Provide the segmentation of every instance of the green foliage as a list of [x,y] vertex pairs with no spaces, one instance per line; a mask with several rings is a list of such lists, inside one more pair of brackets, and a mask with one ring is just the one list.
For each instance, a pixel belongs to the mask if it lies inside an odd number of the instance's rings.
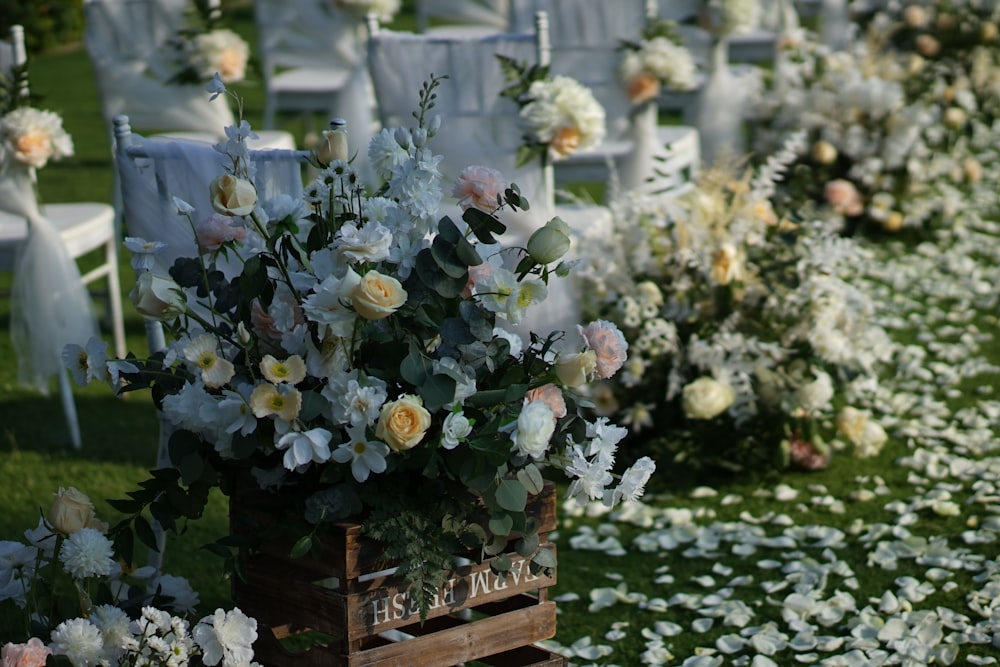
[[0,32],[5,40],[12,25],[20,25],[24,28],[26,47],[30,53],[42,53],[63,45],[75,43],[82,39],[84,25],[83,0],[0,0]]

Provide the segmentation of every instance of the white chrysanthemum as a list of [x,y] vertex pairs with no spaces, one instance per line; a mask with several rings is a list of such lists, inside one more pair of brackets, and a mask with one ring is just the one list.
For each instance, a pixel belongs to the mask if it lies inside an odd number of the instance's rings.
[[391,231],[385,226],[375,221],[370,221],[359,227],[352,223],[346,223],[337,231],[337,248],[347,261],[353,264],[362,263],[373,263],[382,261],[388,258],[393,239]]
[[406,145],[400,142],[396,132],[390,128],[383,128],[369,141],[368,156],[371,164],[378,176],[384,179],[389,179],[401,165],[410,160],[410,155],[407,147],[409,143],[409,136],[405,137]]
[[555,76],[550,79],[535,81],[531,85],[527,94],[532,100],[520,110],[520,114],[530,132],[540,143],[547,144],[550,156],[554,159],[564,158],[574,153],[595,147],[604,140],[606,133],[605,112],[590,90],[574,79],[564,76]]
[[638,51],[634,53],[635,59],[626,57],[623,63],[623,74],[628,80],[641,72],[647,72],[656,78],[662,85],[679,90],[690,90],[696,85],[697,67],[689,50],[665,37],[660,36],[642,42]]
[[234,32],[227,29],[218,29],[205,33],[199,34],[192,39],[188,55],[189,63],[195,70],[201,79],[208,80],[217,72],[224,83],[238,82],[244,79],[250,51],[248,43]]
[[352,374],[342,376],[332,380],[321,392],[330,402],[334,420],[340,424],[348,423],[352,425],[373,425],[378,418],[381,408],[387,399],[386,382],[374,377],[366,377],[363,383]]
[[605,494],[605,505],[614,506],[619,500],[632,501],[638,500],[644,493],[645,487],[656,468],[655,462],[649,456],[643,456],[622,474],[621,480],[617,488]]
[[108,576],[119,567],[113,557],[113,547],[111,542],[99,531],[93,528],[82,528],[69,536],[63,544],[60,550],[59,557],[67,573],[76,579],[83,579],[96,576]]
[[61,622],[52,632],[49,647],[55,655],[63,655],[67,657],[74,667],[95,667],[101,664],[105,657],[104,645],[100,629],[87,619],[78,618]]
[[73,155],[74,150],[72,139],[63,128],[61,117],[54,112],[27,107],[23,107],[13,110],[0,118],[0,167],[11,160],[30,167],[43,168],[50,159],[57,160]]
[[566,475],[573,479],[567,491],[567,497],[574,498],[582,494],[586,495],[590,500],[599,500],[603,498],[606,486],[614,479],[609,469],[612,462],[596,457],[592,460],[588,460],[579,446],[574,446],[571,452],[571,460],[565,469]]
[[121,609],[112,605],[99,605],[90,613],[89,620],[100,630],[104,651],[112,658],[117,658],[128,646],[133,635],[130,630],[131,621],[128,615]]
[[202,618],[194,628],[192,633],[195,641],[202,651],[202,660],[206,665],[213,666],[222,663],[222,667],[238,667],[248,665],[254,657],[252,645],[257,638],[257,621],[247,616],[237,607],[228,612],[218,608],[213,615]]

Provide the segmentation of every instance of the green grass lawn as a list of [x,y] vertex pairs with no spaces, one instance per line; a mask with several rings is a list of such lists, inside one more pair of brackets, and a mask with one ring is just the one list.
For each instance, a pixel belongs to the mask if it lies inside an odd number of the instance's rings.
[[[914,519],[904,529],[917,539],[943,538],[955,550],[978,548],[984,560],[998,567],[995,545],[969,547],[960,536],[978,520],[987,522],[1000,508],[986,500],[976,500],[974,480],[947,473],[934,480],[925,469],[899,464],[925,446],[941,455],[988,461],[992,452],[952,451],[946,439],[928,444],[927,439],[894,437],[877,460],[836,456],[828,470],[814,473],[793,472],[719,486],[717,495],[690,494],[695,483],[669,488],[654,482],[647,514],[584,517],[561,511],[558,583],[553,595],[561,596],[558,641],[567,646],[585,637],[612,650],[608,655],[574,659],[577,664],[638,665],[657,623],[677,623],[686,630],[676,635],[660,632],[675,659],[664,664],[679,664],[737,629],[721,622],[705,633],[690,630],[708,604],[703,598],[694,606],[650,602],[682,594],[705,597],[739,575],[748,575],[753,583],[732,584],[754,616],[750,627],[783,623],[781,599],[791,591],[769,593],[754,587],[768,580],[806,576],[799,571],[776,572],[759,565],[766,559],[805,564],[828,579],[827,592],[849,591],[861,607],[900,587],[900,576],[925,577],[930,566],[900,557],[897,570],[871,564],[879,539],[891,543],[903,505],[912,505]],[[74,485],[94,500],[99,516],[112,522],[118,517],[105,500],[122,497],[140,482],[155,462],[157,423],[151,399],[141,392],[120,400],[105,386],[94,385],[74,390],[84,442],[82,450],[71,450],[57,392],[45,397],[18,387],[11,338],[0,335],[0,494],[0,539],[19,540],[24,530],[33,527],[58,487]],[[75,157],[47,166],[40,174],[40,195],[47,202],[94,200],[110,202],[113,179],[107,128],[102,127],[98,96],[86,53],[76,45],[32,59],[32,87],[42,98],[39,106],[60,112],[76,146]],[[226,499],[215,495],[203,520],[192,522],[168,546],[165,571],[187,577],[201,596],[203,612],[231,605],[221,560],[200,548],[227,533]],[[914,607],[925,610],[952,608],[974,617],[967,607],[968,593],[983,586],[982,570],[950,568],[955,587],[941,586]],[[718,541],[717,555],[684,555],[689,544],[644,550],[638,546],[682,523],[681,516]],[[990,396],[979,394],[978,387],[1000,385],[1000,373],[990,369],[961,379],[957,395],[948,399],[951,410],[986,410]],[[746,526],[758,525],[770,535],[783,535],[792,530],[774,518],[785,514],[805,533],[792,532],[797,548],[761,545],[748,549]],[[1000,365],[996,312],[987,308],[974,321],[985,334],[979,354],[991,364]],[[943,485],[963,504],[959,516],[942,515],[915,501]],[[643,595],[589,612],[591,590],[620,586]],[[139,353],[146,348],[142,322],[126,300],[128,348]],[[240,87],[251,123],[259,121],[262,108],[261,89],[248,84]],[[625,553],[585,547],[587,532],[619,541]],[[911,329],[893,333],[902,339],[922,344],[936,335],[916,321]],[[254,43],[250,7],[237,6],[237,28]],[[18,627],[14,611],[5,608],[0,619],[0,644]],[[906,258],[913,248],[888,242],[881,250],[885,262]],[[813,542],[823,531],[841,531],[846,537],[829,548]],[[846,619],[826,627],[828,635],[851,638],[851,627]],[[0,330],[7,332],[10,322],[9,300],[0,300]],[[302,139],[302,119],[284,118],[284,127]],[[1000,659],[1000,649],[975,646],[969,652]],[[798,664],[788,649],[771,659],[782,665]],[[126,293],[129,288],[131,272],[123,255],[121,275]],[[799,494],[793,499],[775,491],[783,484]],[[890,531],[882,538],[865,538],[885,525]],[[0,290],[10,290],[10,275],[0,276]],[[836,559],[848,564],[848,570],[831,567]],[[877,489],[874,500],[862,491]],[[988,267],[990,251],[980,259]]]

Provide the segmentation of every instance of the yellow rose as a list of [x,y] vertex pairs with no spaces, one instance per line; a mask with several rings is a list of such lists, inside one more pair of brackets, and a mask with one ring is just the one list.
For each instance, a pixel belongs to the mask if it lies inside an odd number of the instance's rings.
[[162,321],[169,321],[175,319],[186,311],[186,299],[180,287],[173,280],[144,271],[138,278],[129,296],[137,312],[146,317]]
[[371,270],[362,277],[360,282],[354,287],[351,293],[351,302],[358,314],[367,319],[372,320],[381,319],[393,314],[407,299],[407,293],[396,279]]
[[596,353],[591,349],[559,360],[556,365],[556,375],[565,386],[572,387],[583,385],[593,377],[596,371],[597,365]]
[[421,398],[411,395],[403,394],[396,401],[388,402],[382,406],[375,433],[376,437],[385,442],[393,450],[398,452],[408,450],[416,446],[423,438],[431,423],[431,414],[423,407]]
[[210,186],[210,194],[212,206],[217,213],[228,216],[243,216],[251,214],[257,201],[257,194],[254,185],[246,180],[237,178],[229,174],[224,174],[212,182]]
[[60,487],[57,493],[53,494],[54,500],[47,517],[49,523],[55,531],[64,535],[70,535],[86,527],[93,527],[98,528],[93,505],[87,496],[72,486],[66,489]]

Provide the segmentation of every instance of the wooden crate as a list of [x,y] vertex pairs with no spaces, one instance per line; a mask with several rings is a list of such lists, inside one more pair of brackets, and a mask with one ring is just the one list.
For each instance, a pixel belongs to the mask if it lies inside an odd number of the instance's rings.
[[[504,580],[491,571],[488,563],[466,561],[449,573],[448,582],[439,592],[423,623],[400,577],[382,561],[380,545],[362,536],[360,524],[339,523],[323,539],[321,553],[295,559],[289,558],[290,543],[267,543],[257,552],[242,555],[245,579],[233,578],[233,602],[258,622],[258,640],[254,646],[257,661],[267,667],[445,667],[473,661],[498,667],[563,666],[566,659],[532,645],[538,641],[555,636],[557,607],[548,598],[547,589],[556,583],[556,574],[531,574],[528,561],[509,549],[513,567]],[[544,492],[530,502],[528,512],[539,519],[540,548],[556,550],[545,535],[556,527],[554,485],[547,484]],[[299,637],[307,632],[334,638],[295,654],[281,640]],[[231,499],[231,525],[237,534],[247,513],[260,521],[259,511]]]

